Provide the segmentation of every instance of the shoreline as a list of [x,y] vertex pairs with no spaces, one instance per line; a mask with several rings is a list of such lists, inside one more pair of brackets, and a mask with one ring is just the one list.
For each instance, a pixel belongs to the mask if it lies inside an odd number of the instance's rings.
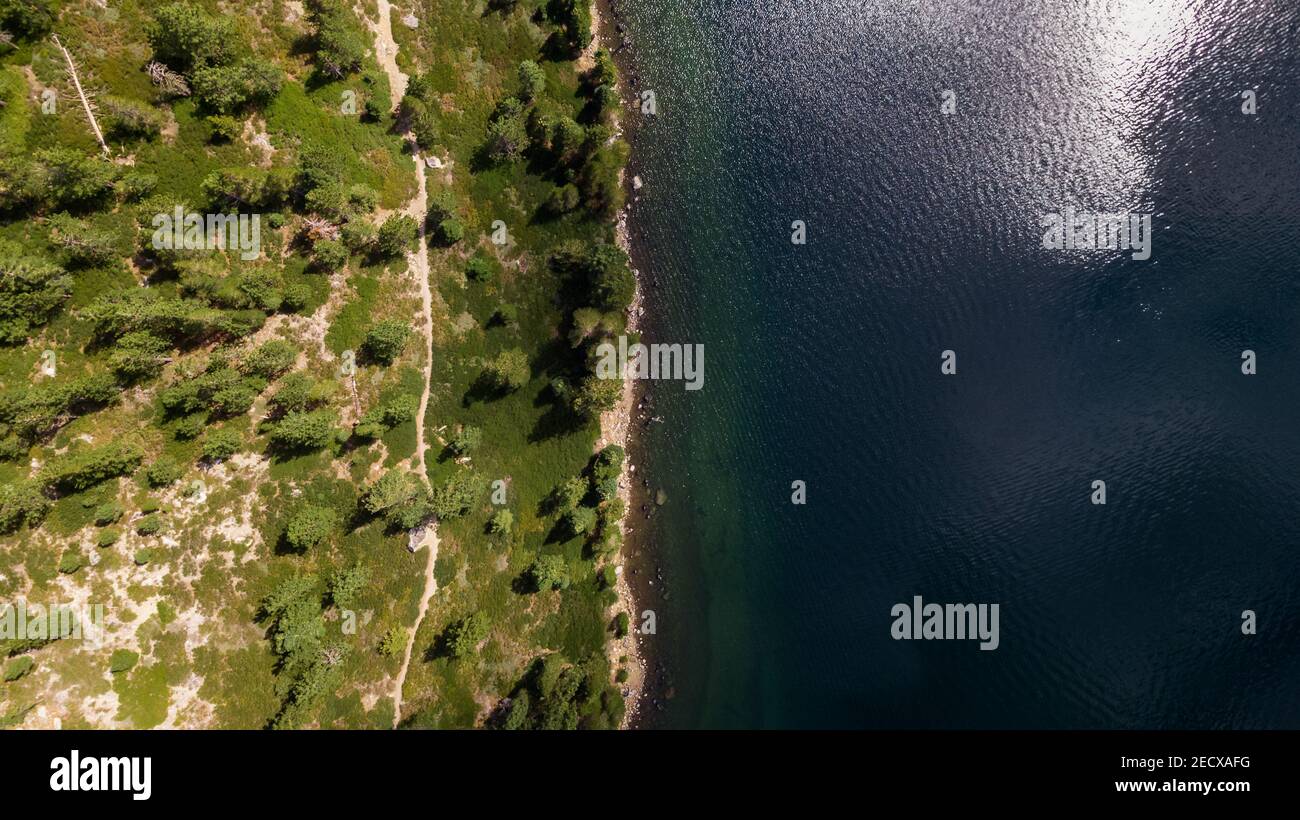
[[[610,640],[607,649],[611,667],[624,666],[628,671],[628,680],[620,685],[627,708],[620,729],[635,728],[646,696],[648,667],[637,629],[639,622],[638,597],[629,580],[628,559],[634,551],[630,545],[628,524],[633,508],[633,474],[637,471],[630,449],[638,389],[636,379],[625,378],[621,397],[615,408],[602,414],[597,449],[615,443],[624,449],[625,458],[618,482],[618,496],[625,504],[624,514],[619,523],[624,542],[615,562],[617,600],[610,617],[621,611],[628,614],[630,625],[627,636]],[[626,122],[630,104],[625,70],[626,57],[619,58],[621,38],[615,28],[615,16],[608,0],[592,0],[593,41],[590,49],[607,49],[619,67],[619,95],[624,107],[614,125],[615,137],[625,137],[627,130]],[[615,223],[615,242],[628,255],[631,266],[632,249],[627,223],[634,197],[625,166],[620,172],[620,185],[627,194],[627,200],[618,213]],[[640,271],[632,265],[635,286],[633,300],[627,311],[627,332],[639,331],[644,308],[644,288]],[[623,656],[627,663],[618,663]]]

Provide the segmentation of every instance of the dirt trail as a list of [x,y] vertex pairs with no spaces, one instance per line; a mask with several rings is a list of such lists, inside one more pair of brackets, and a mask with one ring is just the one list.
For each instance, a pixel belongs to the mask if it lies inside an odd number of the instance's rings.
[[[417,251],[408,255],[409,269],[420,287],[424,325],[425,353],[423,371],[424,383],[417,416],[417,443],[415,453],[411,460],[411,469],[427,483],[425,422],[429,402],[432,370],[433,300],[429,279],[430,269],[425,226],[427,207],[427,189],[424,160],[411,141],[418,185],[416,195],[402,211],[415,219],[419,227]],[[439,543],[435,522],[430,521],[410,533],[410,545],[414,552],[427,546],[424,584],[416,621],[408,636],[401,668],[393,687],[394,709],[393,727],[397,727],[401,721],[403,689],[418,632],[436,588],[434,570]],[[391,6],[388,0],[377,0],[378,22],[369,25],[374,33],[377,58],[388,78],[395,105],[404,95],[409,78],[399,70],[396,60],[398,48],[392,35]]]

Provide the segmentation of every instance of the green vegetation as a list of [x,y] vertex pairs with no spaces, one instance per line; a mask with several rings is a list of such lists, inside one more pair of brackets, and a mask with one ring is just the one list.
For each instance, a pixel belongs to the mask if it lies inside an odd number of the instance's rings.
[[[309,0],[297,16],[276,0],[160,3],[0,2],[0,25],[18,47],[0,49],[0,557],[24,572],[0,576],[0,597],[62,598],[67,586],[113,611],[138,613],[130,648],[55,641],[12,647],[0,699],[2,722],[15,725],[40,701],[68,726],[98,725],[104,695],[116,696],[116,721],[142,728],[161,724],[192,673],[200,679],[195,707],[179,716],[228,728],[390,726],[396,707],[389,693],[410,640],[415,648],[402,690],[402,726],[613,727],[624,710],[605,652],[617,600],[607,580],[618,549],[620,450],[594,454],[598,412],[616,402],[622,386],[592,373],[594,345],[623,331],[634,282],[612,231],[626,146],[615,135],[617,75],[607,55],[591,54],[591,14],[582,2],[492,3],[488,13],[451,0],[421,0],[418,29],[393,26],[408,90],[395,100],[359,4]],[[176,210],[260,216],[259,254],[155,247],[156,219]],[[92,133],[49,34],[58,34],[93,87],[108,156]],[[438,524],[437,591],[417,626],[425,552],[407,553],[411,529]],[[430,362],[415,256],[427,237],[434,333]],[[426,165],[425,223],[410,217],[417,176],[403,133],[440,166]],[[212,640],[192,647],[176,624],[201,624]],[[426,415],[419,417],[426,365],[432,370]],[[41,109],[43,88],[58,91],[57,111]],[[428,452],[413,460],[419,432]]]

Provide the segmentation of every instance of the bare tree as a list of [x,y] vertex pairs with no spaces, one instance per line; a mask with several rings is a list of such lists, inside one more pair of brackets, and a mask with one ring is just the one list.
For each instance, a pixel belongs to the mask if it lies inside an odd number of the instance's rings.
[[62,44],[57,35],[52,35],[51,39],[64,55],[67,66],[67,70],[80,99],[94,134],[100,145],[104,154],[108,156],[110,152],[94,114],[94,106],[82,87],[74,61],[70,53]]

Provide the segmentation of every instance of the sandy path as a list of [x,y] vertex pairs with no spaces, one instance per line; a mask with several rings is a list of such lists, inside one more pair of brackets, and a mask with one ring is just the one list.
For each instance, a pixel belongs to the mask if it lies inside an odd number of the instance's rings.
[[[414,218],[419,226],[417,251],[408,255],[409,267],[420,288],[424,323],[425,353],[423,371],[424,383],[417,416],[417,443],[415,453],[411,460],[411,469],[427,483],[425,455],[426,451],[425,423],[431,387],[433,326],[432,321],[432,295],[429,282],[430,269],[425,227],[427,207],[427,188],[424,161],[411,142],[418,186],[416,195],[402,211]],[[393,727],[397,727],[401,719],[403,690],[418,632],[436,589],[434,570],[439,544],[435,522],[431,521],[411,532],[410,543],[414,551],[427,546],[423,591],[415,624],[408,637],[401,668],[393,687],[394,709]],[[377,0],[379,22],[372,24],[367,20],[374,34],[377,58],[388,78],[394,99],[394,106],[404,95],[409,78],[397,67],[396,58],[398,48],[392,35],[391,22],[391,6],[388,0]]]

